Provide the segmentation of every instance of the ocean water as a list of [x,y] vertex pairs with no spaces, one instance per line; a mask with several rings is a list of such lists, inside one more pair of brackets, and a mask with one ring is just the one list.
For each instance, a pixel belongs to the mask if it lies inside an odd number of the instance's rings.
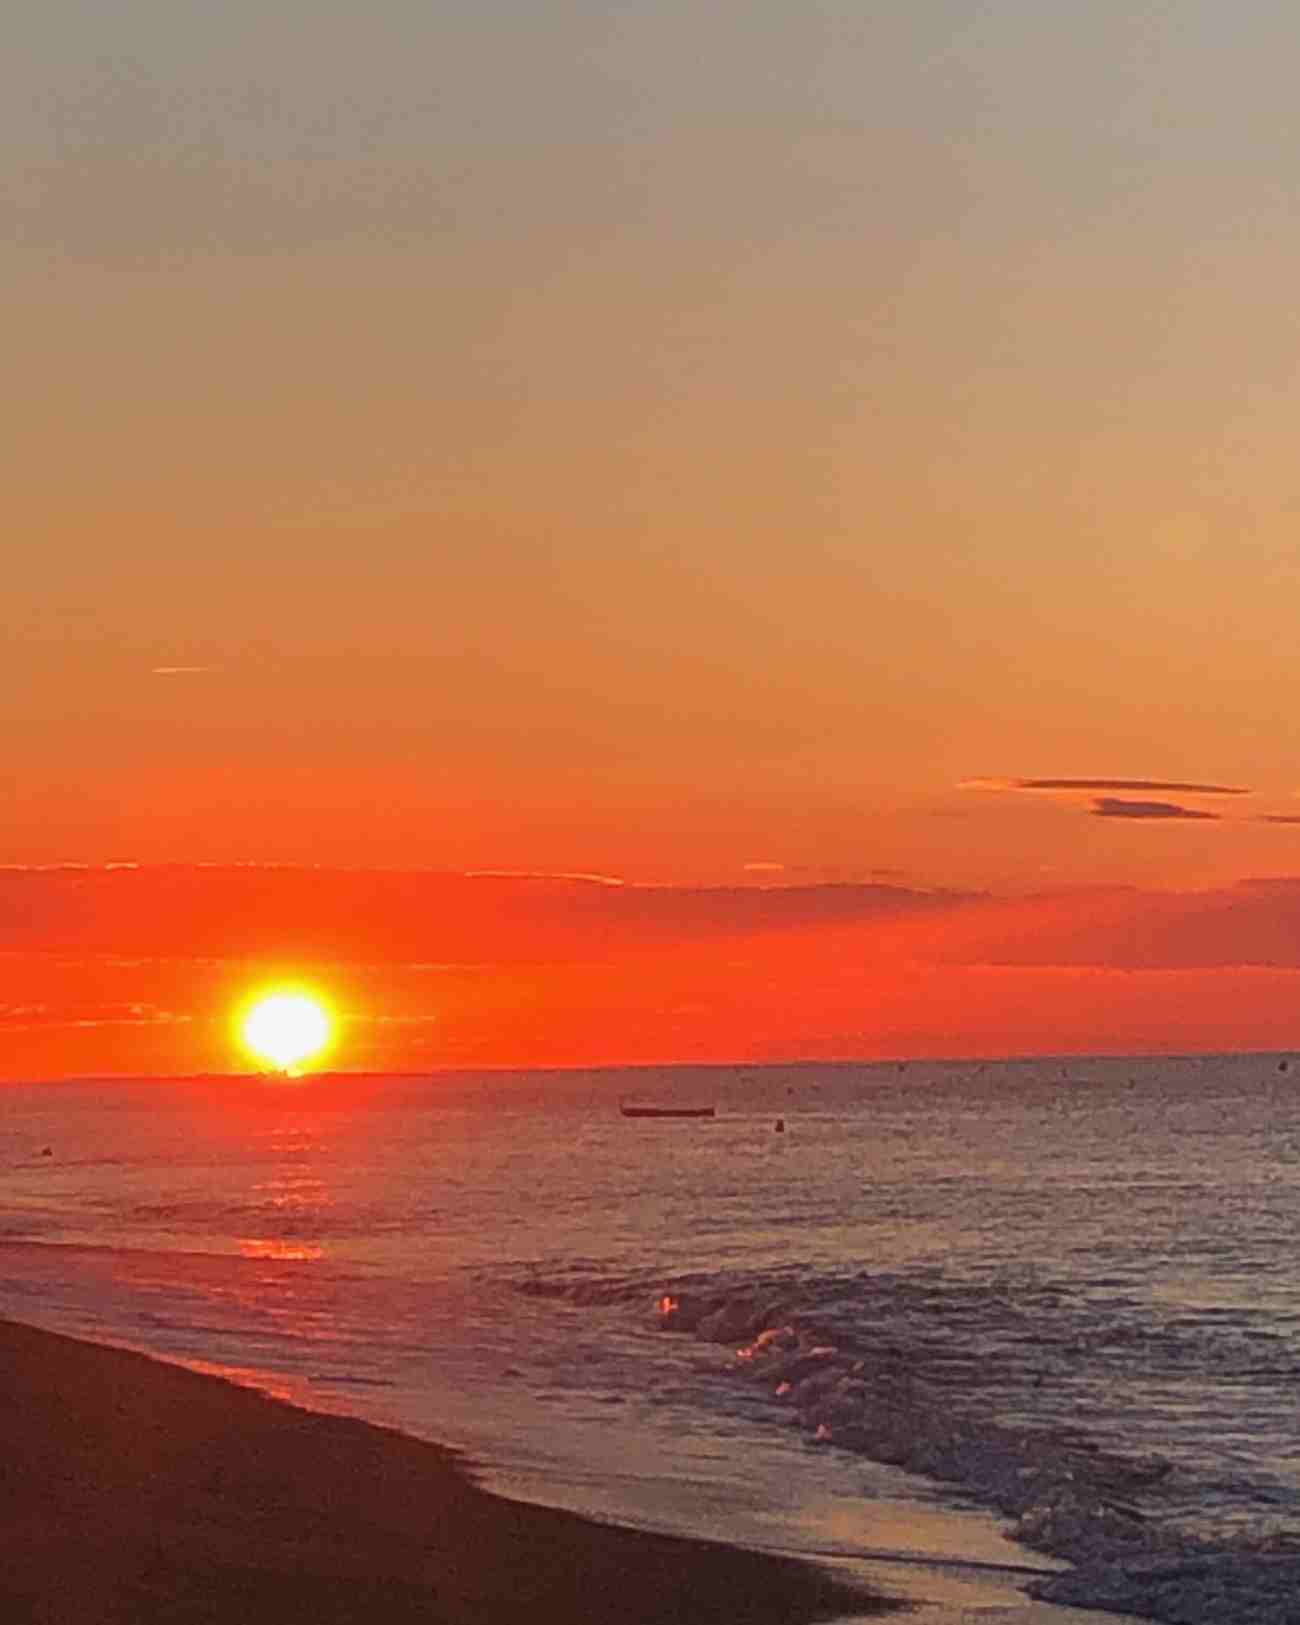
[[[1279,1055],[1021,1062],[652,1069],[384,1078],[140,1080],[6,1086],[0,1096],[0,1313],[228,1373],[317,1408],[342,1410],[465,1449],[485,1481],[510,1493],[650,1526],[850,1558],[889,1546],[905,1557],[918,1528],[968,1529],[973,1558],[988,1529],[1011,1536],[994,1558],[1063,1570],[1061,1599],[1179,1619],[1300,1620],[1300,1361],[1300,1068]],[[717,1107],[714,1120],[628,1120],[621,1099]]]

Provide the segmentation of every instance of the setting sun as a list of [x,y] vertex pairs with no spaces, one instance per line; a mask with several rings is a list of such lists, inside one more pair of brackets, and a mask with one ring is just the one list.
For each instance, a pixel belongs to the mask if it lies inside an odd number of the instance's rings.
[[324,1003],[308,993],[282,990],[259,997],[247,1008],[238,1024],[239,1036],[244,1047],[258,1060],[281,1071],[293,1071],[320,1054],[333,1038],[334,1022]]

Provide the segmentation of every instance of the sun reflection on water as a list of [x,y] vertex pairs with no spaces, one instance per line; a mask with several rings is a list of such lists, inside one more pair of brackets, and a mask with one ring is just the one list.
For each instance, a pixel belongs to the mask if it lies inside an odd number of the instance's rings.
[[324,1247],[316,1243],[301,1243],[271,1238],[239,1238],[238,1245],[241,1257],[258,1260],[291,1261],[309,1261],[322,1259],[325,1255]]

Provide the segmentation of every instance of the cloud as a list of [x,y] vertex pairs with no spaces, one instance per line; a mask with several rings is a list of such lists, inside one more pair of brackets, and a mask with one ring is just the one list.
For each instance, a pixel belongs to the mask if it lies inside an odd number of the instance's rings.
[[145,1002],[88,1003],[73,1001],[55,1006],[50,1000],[30,1003],[0,1006],[0,1028],[11,1031],[24,1031],[58,1027],[132,1027],[183,1024],[192,1020],[189,1015],[168,1010]]
[[1092,816],[1103,818],[1117,818],[1141,820],[1169,820],[1218,821],[1219,814],[1185,807],[1172,802],[1142,800],[1130,800],[1114,797],[1099,797],[1093,801]]
[[1075,889],[1015,899],[990,900],[944,920],[933,933],[921,923],[910,929],[927,934],[918,957],[968,964],[1108,969],[1130,971],[1171,971],[1252,967],[1300,971],[1300,877],[1265,877],[1207,891],[1155,891],[1132,887]]
[[1135,779],[1115,779],[1064,778],[1060,779],[1026,779],[1015,781],[1016,788],[1031,790],[1091,791],[1095,790],[1208,795],[1243,795],[1251,792],[1245,787],[1193,782]]
[[564,872],[521,870],[474,870],[465,872],[464,878],[470,880],[509,880],[525,882],[559,882],[621,888],[627,883],[622,878],[591,872]]
[[1262,814],[1255,821],[1264,823],[1280,825],[1300,825],[1300,814]]
[[958,788],[973,789],[1085,793],[1099,791],[1137,792],[1154,794],[1243,795],[1252,793],[1247,787],[1195,782],[1140,779],[1073,777],[1053,778],[998,778],[980,777],[961,781]]
[[182,866],[0,872],[0,1077],[224,1072],[232,1061],[226,1025],[217,1015],[264,975],[316,978],[334,990],[354,1038],[344,1065],[407,1072],[426,1066],[557,1065],[914,1053],[967,1054],[1067,1048],[1277,1046],[1293,1043],[1300,988],[1300,875],[1199,892],[1093,886],[1002,897],[865,884],[626,887],[431,872]]
[[151,675],[184,675],[206,673],[220,671],[220,667],[208,665],[178,665],[174,666],[160,666],[151,668]]
[[[55,1018],[82,1022],[160,1024],[224,979],[246,978],[253,967],[370,966],[379,981],[398,970],[456,978],[462,987],[489,985],[499,970],[512,966],[527,974],[591,976],[602,965],[615,986],[640,984],[653,963],[781,962],[798,982],[798,968],[824,954],[838,976],[866,963],[1068,966],[1145,970],[1240,965],[1300,967],[1300,878],[1277,876],[1201,893],[1135,888],[1061,888],[1015,898],[876,883],[651,887],[442,873],[179,865],[124,870],[0,871],[0,942],[8,995],[0,1026],[43,1025]],[[1173,803],[1108,816],[1162,819],[1188,816]],[[78,966],[91,967],[79,1008],[73,1008]]]
[[0,870],[0,951],[167,959],[398,964],[590,962],[670,946],[935,913],[965,899],[963,894],[876,883],[637,887],[597,874],[352,870],[246,865],[176,865],[125,869]]

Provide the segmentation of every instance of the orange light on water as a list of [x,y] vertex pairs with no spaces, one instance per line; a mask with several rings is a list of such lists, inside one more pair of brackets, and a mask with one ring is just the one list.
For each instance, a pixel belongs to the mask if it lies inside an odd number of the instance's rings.
[[239,1241],[240,1254],[247,1259],[277,1262],[307,1262],[324,1258],[324,1248],[316,1243],[297,1243],[273,1239],[245,1238]]
[[289,1075],[297,1074],[307,1063],[319,1060],[334,1041],[336,1024],[327,1004],[314,994],[300,989],[277,989],[257,996],[239,1011],[236,1023],[239,1041],[247,1053],[260,1064]]

